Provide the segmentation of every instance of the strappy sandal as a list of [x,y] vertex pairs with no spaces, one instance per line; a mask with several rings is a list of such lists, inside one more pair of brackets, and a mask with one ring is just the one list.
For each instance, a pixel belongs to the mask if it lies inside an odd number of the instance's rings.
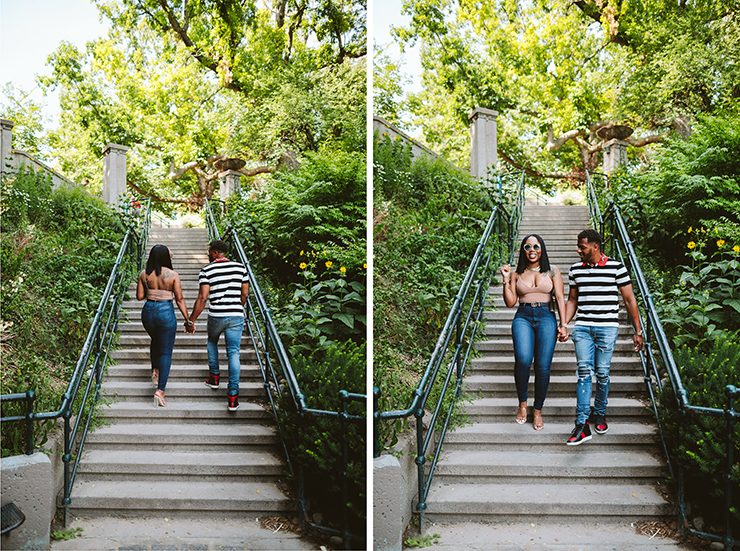
[[[516,416],[516,421],[518,424],[522,424],[526,423],[527,417],[527,409],[526,405],[524,406],[519,406]],[[520,415],[523,410],[523,417]]]
[[165,407],[168,405],[167,404],[164,398],[164,393],[158,394],[162,391],[157,391],[154,396],[154,400],[153,403],[155,408],[158,407]]
[[158,370],[152,370],[151,379],[153,386],[157,387],[158,385],[158,379],[159,375]]
[[541,412],[541,411],[534,410],[533,428],[535,431],[539,431],[543,429],[544,427],[544,423],[542,419]]

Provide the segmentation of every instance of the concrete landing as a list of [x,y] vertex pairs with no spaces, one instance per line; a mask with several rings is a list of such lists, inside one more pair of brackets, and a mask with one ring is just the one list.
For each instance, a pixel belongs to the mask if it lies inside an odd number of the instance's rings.
[[266,551],[299,551],[320,549],[320,545],[300,539],[299,535],[261,528],[257,520],[145,518],[126,518],[106,517],[90,519],[72,517],[68,529],[83,528],[81,536],[74,539],[52,541],[51,551],[213,551],[261,550]]

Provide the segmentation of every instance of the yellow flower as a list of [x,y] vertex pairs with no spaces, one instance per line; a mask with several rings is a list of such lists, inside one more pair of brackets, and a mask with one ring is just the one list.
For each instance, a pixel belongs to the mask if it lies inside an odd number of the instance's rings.
[[307,266],[308,265],[304,262],[303,262],[298,266],[302,269],[305,269]]
[[689,233],[689,235],[692,231],[692,227],[689,228],[687,233]]
[[696,244],[692,241],[688,243],[688,248],[691,249],[695,248]]
[[327,261],[325,264],[327,268],[331,268],[331,267],[333,263],[332,261]]
[[367,269],[367,263],[364,263],[363,266],[364,269]]
[[716,225],[714,228],[716,234],[718,234],[718,229]]
[[303,256],[304,255],[304,251],[302,249],[300,252],[300,256]]
[[717,246],[718,248],[722,248],[724,246],[725,242],[725,240],[721,239],[717,241]]
[[340,267],[340,272],[345,273],[347,272],[345,271],[347,271],[345,267],[341,266],[343,267]]
[[736,245],[735,245],[732,250],[736,253],[740,253],[740,246]]

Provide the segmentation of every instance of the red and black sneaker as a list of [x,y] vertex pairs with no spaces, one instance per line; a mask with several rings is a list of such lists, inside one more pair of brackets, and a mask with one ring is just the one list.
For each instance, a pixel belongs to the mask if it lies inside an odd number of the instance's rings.
[[576,425],[570,437],[566,442],[566,445],[574,446],[579,445],[584,442],[588,440],[592,439],[590,428],[588,422],[581,424],[576,424]]
[[234,396],[228,396],[228,410],[231,411],[236,411],[239,407],[238,395]]
[[605,416],[601,416],[597,415],[594,422],[594,431],[599,434],[604,434],[608,432],[608,425],[606,421]]
[[218,389],[219,385],[219,375],[217,375],[209,374],[209,378],[208,379],[205,383],[205,385],[213,389]]

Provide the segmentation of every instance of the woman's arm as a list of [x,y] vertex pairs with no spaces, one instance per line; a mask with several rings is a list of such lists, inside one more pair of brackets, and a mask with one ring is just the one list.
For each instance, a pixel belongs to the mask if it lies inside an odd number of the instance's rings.
[[553,274],[552,278],[555,294],[560,321],[558,329],[558,335],[560,340],[567,340],[567,322],[565,322],[566,316],[566,310],[564,294],[564,285],[561,272],[556,266],[553,269]]
[[185,320],[189,320],[189,317],[186,303],[184,299],[181,287],[181,281],[179,276],[180,275],[173,271],[174,276],[173,289],[172,289],[176,303]]
[[515,306],[518,298],[515,289],[515,287],[518,276],[516,272],[511,270],[509,265],[505,265],[501,269],[503,280],[503,295],[504,301],[507,307],[511,307]]
[[142,271],[139,276],[137,283],[137,290],[136,294],[137,300],[143,300],[146,298],[145,281],[146,276],[145,271]]

